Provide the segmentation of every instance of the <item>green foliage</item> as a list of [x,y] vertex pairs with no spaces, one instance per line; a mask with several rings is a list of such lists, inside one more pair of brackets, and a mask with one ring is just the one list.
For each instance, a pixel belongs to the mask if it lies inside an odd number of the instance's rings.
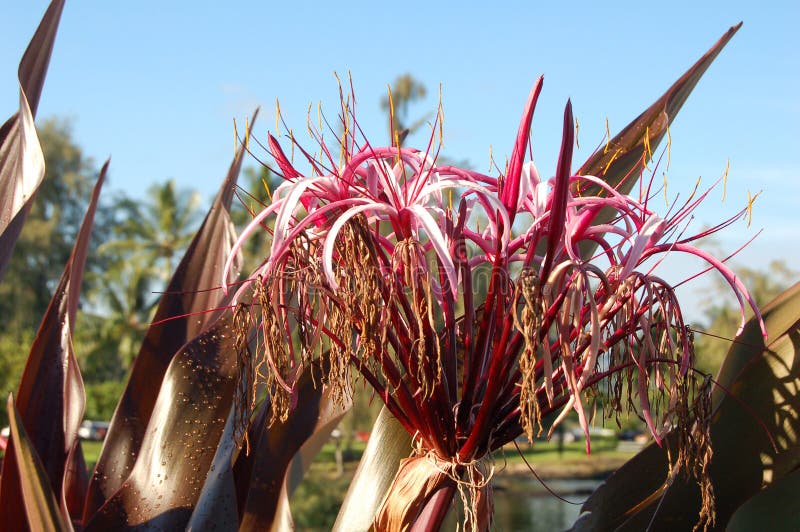
[[112,207],[114,218],[109,224],[110,236],[96,251],[107,263],[102,272],[95,276],[95,288],[87,297],[91,303],[81,320],[79,334],[85,342],[79,349],[78,357],[89,381],[121,380],[127,372],[143,340],[159,299],[159,295],[193,236],[200,219],[199,196],[196,192],[177,189],[174,181],[169,180],[152,186],[148,191],[147,201],[140,202],[124,196],[117,197]]
[[85,440],[81,443],[85,460],[89,471],[92,471],[100,453],[103,443],[104,442]]
[[119,380],[108,380],[100,382],[86,383],[86,408],[84,418],[92,420],[110,420],[113,414],[120,397],[125,387],[125,381]]
[[[30,329],[0,335],[0,394],[4,397],[8,397],[9,393],[16,393],[19,382],[34,335]],[[6,427],[9,422],[6,409],[0,409],[0,426]]]
[[116,260],[115,267],[121,267],[118,263],[134,257],[138,267],[152,277],[153,284],[163,286],[169,278],[183,253],[194,235],[202,216],[200,208],[200,195],[195,191],[179,190],[174,180],[168,180],[162,183],[151,186],[147,192],[146,201],[142,202],[123,197],[118,200],[114,207],[118,214],[119,220],[115,227],[113,236],[98,250],[113,256]]
[[310,475],[300,484],[290,500],[294,522],[298,530],[331,530],[342,502],[350,480],[348,477],[337,477],[327,474],[325,475]]

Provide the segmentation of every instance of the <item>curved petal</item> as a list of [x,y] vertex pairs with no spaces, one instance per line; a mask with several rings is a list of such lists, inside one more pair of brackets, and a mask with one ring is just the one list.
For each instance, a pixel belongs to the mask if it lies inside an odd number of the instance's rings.
[[458,285],[457,280],[457,271],[454,263],[449,251],[449,245],[444,236],[440,228],[429,212],[419,205],[413,205],[410,209],[417,218],[425,230],[430,241],[434,248],[436,253],[440,260],[447,276],[450,288],[455,294]]
[[330,287],[334,290],[338,289],[338,284],[335,280],[333,270],[333,252],[336,238],[339,232],[346,223],[355,216],[363,212],[371,210],[392,214],[397,211],[386,205],[375,203],[350,208],[339,216],[329,230],[326,236],[323,248],[323,266],[325,275]]

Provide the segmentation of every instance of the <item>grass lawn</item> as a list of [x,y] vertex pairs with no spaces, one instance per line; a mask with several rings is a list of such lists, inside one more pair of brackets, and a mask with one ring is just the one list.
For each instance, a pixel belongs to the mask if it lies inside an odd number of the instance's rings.
[[90,472],[92,471],[97,460],[99,456],[102,446],[102,442],[82,440],[81,445],[83,449],[84,457],[87,464],[87,467]]
[[[633,456],[632,452],[621,452],[616,450],[617,442],[616,438],[592,438],[592,455],[586,455],[584,442],[580,441],[565,444],[560,451],[556,442],[537,441],[532,446],[525,443],[519,445],[525,459],[535,467],[547,466],[549,472],[554,467],[581,464],[588,466],[595,464],[599,466],[609,460],[625,460]],[[335,447],[332,442],[324,446],[312,465],[312,472],[325,473],[335,471]],[[495,453],[495,462],[497,466],[507,464],[513,471],[524,465],[524,461],[512,444],[508,446],[500,452]],[[93,469],[102,448],[102,442],[83,440],[82,444],[84,455],[89,471]],[[342,448],[344,461],[352,468],[357,463],[364,451],[366,444],[359,441],[353,441],[348,449]]]
[[[537,441],[531,446],[527,442],[518,444],[526,460],[537,463],[551,463],[581,461],[591,462],[594,457],[599,456],[618,458],[630,458],[634,453],[616,451],[618,440],[614,438],[593,437],[591,441],[591,455],[587,455],[584,441],[565,443],[561,451],[557,442],[553,441]],[[501,451],[495,453],[495,462],[505,461],[511,463],[523,463],[523,459],[511,443]],[[334,444],[330,443],[325,445],[315,460],[315,464],[334,464]],[[354,442],[349,451],[343,449],[345,461],[359,461],[366,444],[359,442]]]
[[[628,452],[620,452],[616,450],[618,442],[617,438],[609,438],[593,437],[591,441],[591,454],[587,456],[585,441],[577,441],[564,444],[563,449],[559,450],[558,442],[537,441],[532,446],[526,443],[520,444],[520,448],[526,460],[540,463],[551,463],[561,461],[585,460],[590,462],[593,457],[600,455],[628,458],[634,453]],[[508,461],[523,461],[513,444],[505,447],[504,452]],[[501,459],[500,454],[495,459]]]

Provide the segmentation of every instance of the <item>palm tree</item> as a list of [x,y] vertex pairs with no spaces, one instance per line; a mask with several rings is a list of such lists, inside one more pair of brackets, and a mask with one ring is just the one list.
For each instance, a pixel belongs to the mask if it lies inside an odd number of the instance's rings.
[[148,189],[146,201],[138,202],[125,197],[118,202],[117,208],[125,215],[116,231],[119,236],[106,244],[106,250],[118,252],[122,255],[132,254],[135,258],[154,267],[157,279],[165,283],[173,271],[175,258],[180,256],[189,243],[200,220],[200,195],[195,191],[187,192],[178,190],[174,180],[169,180],[161,184],[156,184]]
[[[173,179],[150,187],[145,203],[125,197],[118,199],[114,209],[121,219],[111,229],[114,237],[98,249],[99,254],[108,257],[108,265],[94,294],[93,311],[99,315],[95,329],[97,341],[82,357],[85,366],[97,368],[97,378],[120,378],[125,374],[138,350],[159,299],[157,292],[163,288],[173,272],[177,259],[181,257],[192,238],[197,227],[201,213],[199,209],[200,198],[198,193],[179,191]],[[116,356],[109,356],[109,350],[116,351]]]
[[427,92],[425,85],[410,74],[406,73],[398,76],[392,85],[390,94],[381,99],[381,109],[387,112],[391,142],[402,145],[405,137],[414,132],[427,121],[434,114],[430,111],[411,124],[408,123],[409,117],[409,104],[422,99],[426,96]]

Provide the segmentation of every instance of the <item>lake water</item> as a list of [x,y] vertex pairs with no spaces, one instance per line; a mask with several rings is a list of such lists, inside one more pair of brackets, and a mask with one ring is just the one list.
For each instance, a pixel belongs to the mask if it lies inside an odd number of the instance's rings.
[[[570,502],[564,502],[550,493],[535,479],[504,483],[494,486],[494,517],[493,530],[500,532],[557,532],[570,528],[580,515],[580,508],[589,495],[601,482],[600,480],[586,479],[555,479],[547,481],[548,487]],[[451,513],[442,530],[455,530],[455,517]]]
[[555,479],[546,482],[549,488],[570,502],[565,502],[549,493],[536,479],[523,482],[518,482],[505,489],[496,489],[494,499],[495,511],[494,516],[495,530],[502,531],[552,532],[566,530],[576,521],[580,514],[580,508],[591,492],[600,484],[600,480],[564,479]]

